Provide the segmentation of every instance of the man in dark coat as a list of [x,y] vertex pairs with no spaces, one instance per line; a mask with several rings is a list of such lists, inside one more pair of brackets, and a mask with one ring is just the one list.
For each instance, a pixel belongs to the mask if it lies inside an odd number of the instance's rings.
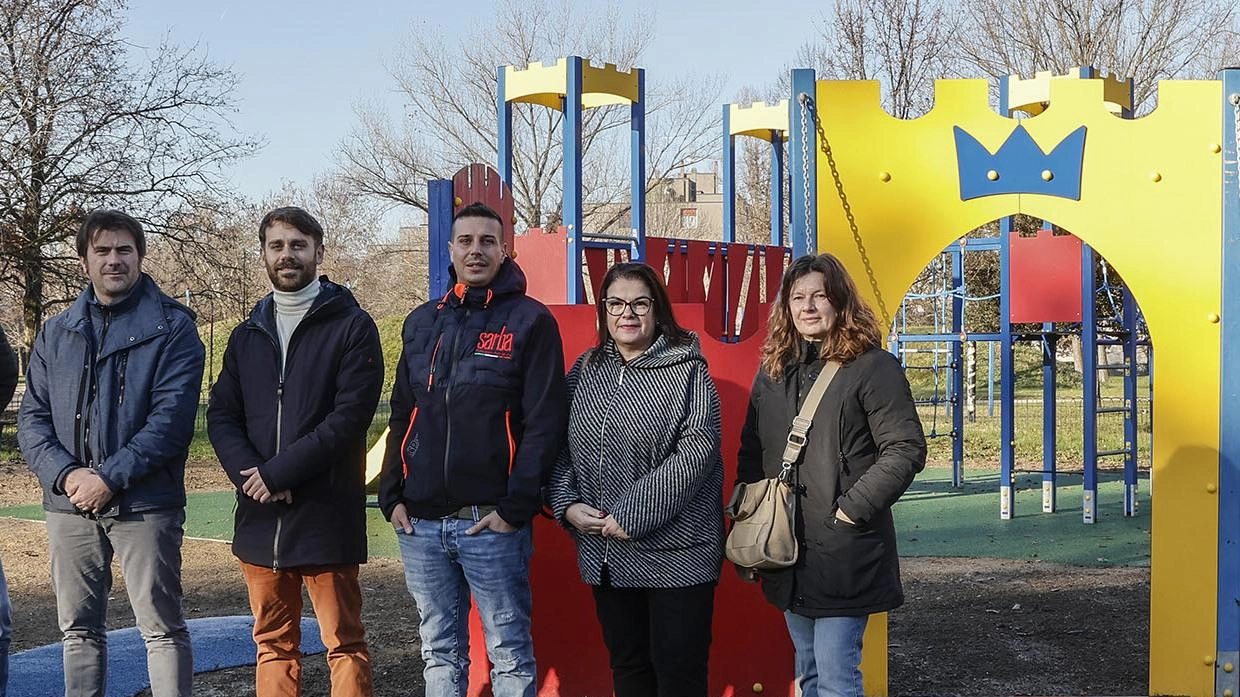
[[532,545],[531,520],[541,508],[541,487],[562,445],[567,415],[563,352],[556,322],[546,307],[526,294],[525,278],[517,264],[504,255],[501,217],[486,205],[472,203],[456,214],[449,246],[454,286],[440,301],[426,303],[411,312],[402,329],[403,348],[392,396],[392,412],[380,488],[380,505],[396,529],[409,588],[419,611],[427,696],[463,695],[469,661],[468,618],[471,596],[476,603],[485,629],[495,697],[534,697],[536,673],[530,630],[531,595],[528,576]]
[[220,375],[212,389],[208,417],[209,436],[224,469],[238,490],[233,551],[240,560],[255,618],[253,636],[258,648],[257,697],[291,697],[300,694],[300,621],[303,583],[308,590],[328,651],[333,697],[369,696],[373,693],[371,663],[362,626],[359,565],[367,560],[364,481],[366,437],[382,388],[383,366],[379,336],[374,322],[346,289],[316,274],[324,254],[322,226],[301,208],[285,207],[268,212],[258,228],[263,262],[274,289],[231,334]]
[[182,610],[181,551],[185,513],[184,469],[198,407],[205,353],[191,311],[166,295],[140,270],[147,248],[139,221],[119,211],[99,210],[88,215],[75,238],[81,265],[90,282],[71,307],[45,322],[32,348],[19,416],[18,439],[25,459],[42,484],[59,626],[63,633],[65,697],[102,697],[106,685],[107,647],[105,622],[113,556],[118,556],[132,607],[147,648],[147,662],[153,697],[190,697],[192,678],[192,649]]

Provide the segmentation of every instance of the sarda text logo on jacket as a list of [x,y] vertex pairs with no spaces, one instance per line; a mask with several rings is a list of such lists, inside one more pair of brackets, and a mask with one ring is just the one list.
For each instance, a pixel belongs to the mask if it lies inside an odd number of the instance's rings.
[[484,356],[507,360],[512,360],[514,334],[506,330],[506,325],[497,332],[481,332],[475,350],[475,355]]

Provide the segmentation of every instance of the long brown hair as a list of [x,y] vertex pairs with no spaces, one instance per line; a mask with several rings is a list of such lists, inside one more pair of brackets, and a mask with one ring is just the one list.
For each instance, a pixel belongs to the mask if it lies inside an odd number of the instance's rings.
[[[635,280],[644,284],[649,290],[653,302],[651,310],[655,326],[655,338],[664,334],[672,345],[683,345],[691,340],[690,333],[677,323],[667,290],[662,280],[652,267],[642,262],[626,262],[613,265],[605,275],[596,302],[598,329],[598,339],[595,349],[601,349],[606,346],[610,338],[607,326],[607,315],[604,304],[612,284],[621,279]],[[594,356],[601,356],[601,350],[595,350]]]
[[793,284],[802,277],[814,272],[823,273],[826,294],[837,316],[819,352],[821,358],[847,363],[869,349],[881,346],[882,332],[874,312],[859,296],[855,283],[837,257],[824,253],[816,256],[808,255],[796,259],[784,273],[776,301],[771,306],[767,336],[762,348],[761,368],[775,381],[781,381],[787,368],[798,360],[802,338],[796,330],[789,304],[789,295]]

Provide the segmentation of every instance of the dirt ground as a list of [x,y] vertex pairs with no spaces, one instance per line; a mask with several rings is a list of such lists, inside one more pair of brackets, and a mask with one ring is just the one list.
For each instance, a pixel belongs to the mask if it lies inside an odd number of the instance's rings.
[[[907,602],[890,616],[890,693],[897,696],[1094,695],[1135,695],[1147,693],[1149,568],[1083,568],[1040,562],[958,558],[909,558],[902,560]],[[364,619],[376,672],[376,695],[406,697],[423,694],[415,610],[405,590],[399,561],[377,558],[362,568],[365,604]],[[49,583],[46,534],[43,524],[0,518],[0,550],[14,606],[14,652],[58,641],[54,600]],[[189,618],[248,613],[246,591],[227,544],[187,539],[183,549],[185,602]],[[245,667],[197,675],[194,695],[216,697],[253,694],[254,669]],[[37,481],[20,466],[0,463],[0,507],[41,500]],[[199,463],[187,472],[187,488],[193,491],[226,489],[228,485],[214,463]],[[321,655],[307,659],[303,674],[306,696],[327,695],[327,669]],[[109,627],[133,626],[133,618],[119,574],[109,613]]]

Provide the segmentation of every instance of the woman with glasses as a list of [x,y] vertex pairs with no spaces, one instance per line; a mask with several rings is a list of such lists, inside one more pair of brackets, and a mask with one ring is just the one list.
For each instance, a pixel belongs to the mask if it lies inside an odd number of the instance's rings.
[[664,284],[646,264],[627,263],[614,266],[605,276],[597,303],[598,343],[579,357],[567,375],[571,404],[567,446],[553,470],[549,493],[552,510],[577,541],[579,569],[583,580],[592,587],[604,641],[608,649],[616,697],[660,696],[703,697],[707,694],[707,670],[714,596],[723,549],[721,433],[719,400],[696,336],[677,325]]
[[[779,474],[791,424],[817,377],[831,363],[839,367],[814,414],[795,473],[798,508],[797,534],[800,556],[794,567],[757,573],[767,600],[783,611],[794,649],[798,693],[804,697],[862,697],[861,648],[868,615],[898,607],[903,600],[891,507],[925,465],[927,452],[922,427],[903,371],[897,359],[881,348],[881,331],[874,313],[859,296],[853,280],[836,257],[824,254],[797,258],[785,272],[776,302],[772,304],[760,368],[754,381],[738,458],[738,481],[753,482]],[[740,569],[741,575],[753,581],[752,571]]]

